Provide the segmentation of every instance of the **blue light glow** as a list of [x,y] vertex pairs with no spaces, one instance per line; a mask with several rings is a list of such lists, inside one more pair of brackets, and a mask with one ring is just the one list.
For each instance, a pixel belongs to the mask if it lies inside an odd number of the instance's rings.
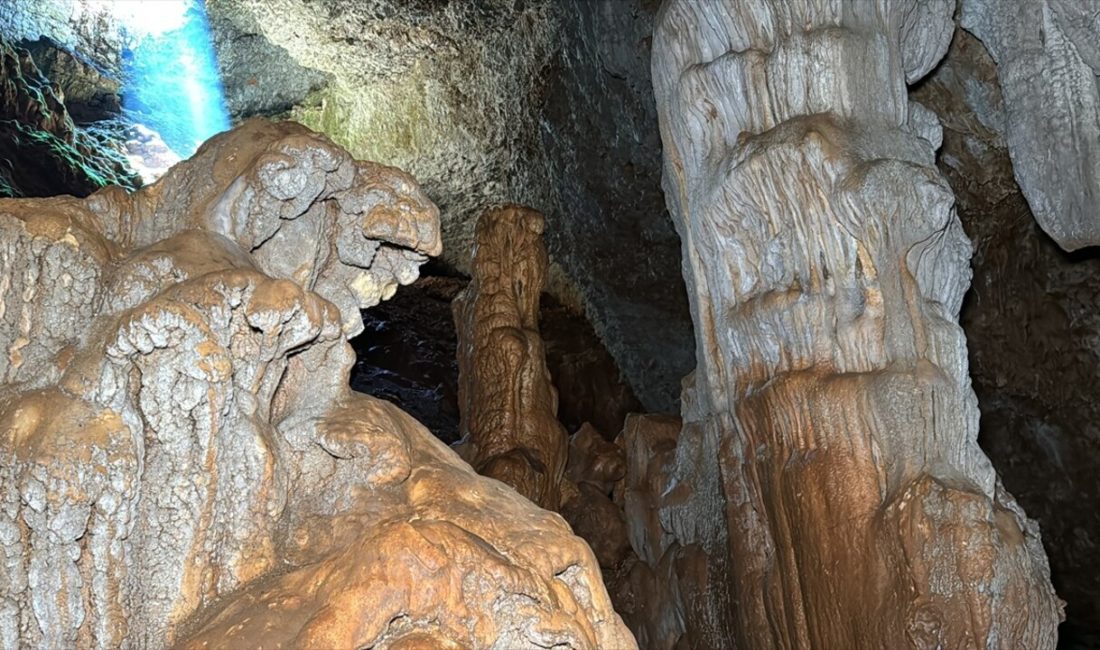
[[131,46],[123,53],[125,82],[123,96],[123,107],[132,119],[159,133],[166,144],[183,157],[191,156],[201,143],[214,134],[227,130],[230,125],[204,5],[201,0],[145,0],[138,2],[120,4],[127,8],[125,15],[118,15],[129,32]]

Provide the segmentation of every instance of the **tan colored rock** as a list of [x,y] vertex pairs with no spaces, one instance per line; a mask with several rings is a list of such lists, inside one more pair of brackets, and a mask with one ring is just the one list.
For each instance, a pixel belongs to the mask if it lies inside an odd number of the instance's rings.
[[610,494],[617,483],[626,476],[626,457],[623,449],[616,444],[605,439],[599,431],[589,423],[585,423],[569,438],[568,457],[566,469],[566,476],[575,483],[589,483],[597,487],[606,494]]
[[509,205],[487,211],[478,221],[472,281],[452,303],[458,335],[460,428],[472,464],[481,474],[501,480],[541,506],[553,510],[559,508],[560,485],[567,458],[568,435],[556,418],[557,398],[547,367],[538,325],[539,297],[546,280],[548,261],[542,238],[544,223],[542,215],[529,208]]
[[685,267],[695,324],[698,369],[685,383],[682,429],[677,445],[672,484],[692,487],[661,504],[660,525],[690,557],[677,572],[688,636],[705,648],[789,647],[1054,648],[1061,613],[1036,527],[1003,489],[976,441],[978,415],[957,315],[969,278],[969,245],[953,210],[951,192],[933,165],[938,130],[928,114],[910,106],[906,85],[922,78],[943,55],[953,28],[951,0],[882,3],[672,0],[664,5],[655,32],[653,74],[664,142],[666,197],[684,243]]
[[412,418],[385,402],[349,392],[346,379],[354,357],[345,339],[362,329],[358,310],[385,298],[439,248],[438,213],[407,174],[353,159],[329,141],[296,124],[252,121],[213,139],[159,182],[134,194],[109,189],[85,199],[0,201],[0,349],[4,363],[0,403],[0,648],[35,647],[115,648],[300,646],[317,647],[635,647],[611,606],[591,550],[554,515],[540,510],[497,482],[481,479]]

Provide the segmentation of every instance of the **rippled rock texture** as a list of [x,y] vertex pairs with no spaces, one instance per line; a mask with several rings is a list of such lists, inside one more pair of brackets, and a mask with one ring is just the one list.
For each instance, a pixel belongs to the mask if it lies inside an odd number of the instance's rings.
[[1068,254],[1040,229],[1016,181],[1005,135],[1005,110],[995,64],[979,40],[959,29],[944,61],[913,96],[938,114],[944,126],[943,148],[937,163],[954,190],[961,222],[974,243],[974,283],[961,312],[961,323],[967,335],[973,381],[981,412],[980,441],[1009,490],[1040,525],[1057,593],[1067,601],[1066,620],[1059,633],[1066,643],[1076,628],[1100,633],[1100,519],[1089,514],[1100,510],[1100,483],[1094,478],[1100,455],[1100,376],[1100,351],[1095,344],[1095,333],[1100,330],[1100,254],[1094,249]]
[[359,314],[416,277],[420,264],[440,250],[438,212],[410,176],[396,169],[354,160],[327,139],[293,123],[248,122],[211,140],[157,183],[131,195],[115,187],[86,198],[0,201],[0,521],[0,647],[378,647],[633,647],[633,641],[610,605],[591,551],[554,515],[539,510],[504,486],[478,476],[412,418],[386,402],[351,393],[346,378],[354,357],[346,339],[363,329]]
[[691,369],[693,337],[680,267],[680,246],[660,193],[660,141],[649,75],[651,28],[658,0],[493,0],[434,2],[399,0],[208,0],[207,5],[231,110],[240,115],[287,110],[292,118],[328,135],[355,155],[409,170],[441,210],[444,265],[469,276],[476,221],[487,209],[508,201],[536,207],[546,218],[546,242],[551,264],[546,291],[575,311],[584,311],[646,409],[671,413],[677,409],[679,381]]
[[969,278],[970,247],[953,208],[951,191],[933,165],[940,128],[929,112],[909,103],[906,86],[922,78],[944,54],[953,30],[951,1],[872,3],[672,0],[663,7],[655,33],[653,74],[665,148],[666,197],[684,243],[685,271],[695,324],[698,369],[684,387],[684,422],[672,470],[681,484],[691,477],[693,492],[667,495],[660,506],[662,525],[682,547],[696,549],[696,561],[678,573],[688,627],[706,647],[1053,647],[1061,614],[1036,527],[1003,488],[977,442],[978,415],[958,313]]
[[555,510],[560,502],[561,482],[567,457],[568,434],[557,419],[557,396],[546,365],[544,346],[539,331],[539,302],[549,266],[542,238],[545,222],[541,213],[515,204],[489,210],[479,219],[471,282],[452,304],[458,336],[459,390],[461,421],[460,431],[472,465],[483,474],[505,482],[542,507]]
[[961,25],[983,42],[993,57],[1004,103],[1004,134],[1016,179],[1038,223],[1063,249],[1071,251],[1100,243],[1100,97],[1100,2],[1093,0],[963,0],[960,15]]
[[92,133],[74,124],[64,103],[65,97],[60,86],[42,76],[29,51],[11,46],[0,37],[0,196],[41,197],[62,194],[85,196],[107,185],[113,184],[132,188],[140,186],[140,180],[130,168],[122,154],[107,146]]

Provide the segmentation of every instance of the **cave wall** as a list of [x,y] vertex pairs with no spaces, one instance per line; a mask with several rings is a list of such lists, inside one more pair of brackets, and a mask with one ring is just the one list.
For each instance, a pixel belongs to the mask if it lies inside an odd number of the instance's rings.
[[553,212],[548,215],[548,243],[580,290],[588,313],[644,404],[651,411],[674,412],[679,399],[680,381],[694,366],[694,347],[686,294],[680,269],[680,242],[665,208],[660,185],[661,145],[649,72],[652,28],[659,0],[568,0],[561,3],[561,48],[551,70],[542,121],[542,141],[548,160],[547,179],[558,179]]
[[0,34],[11,41],[35,41],[44,36],[63,46],[79,53],[109,73],[117,74],[121,71],[124,36],[120,23],[112,18],[117,8],[112,3],[102,0],[56,0],[49,2],[39,2],[35,0],[8,0],[0,5]]
[[[564,304],[585,312],[648,411],[676,411],[681,379],[693,366],[693,343],[687,302],[679,270],[679,241],[667,215],[659,184],[660,147],[649,75],[650,34],[658,0],[412,1],[207,0],[206,7],[231,115],[237,120],[255,115],[288,117],[325,133],[356,155],[411,170],[442,210],[445,265],[468,275],[475,219],[489,206],[512,201],[534,206],[546,215],[551,271],[547,289]],[[84,0],[41,3],[34,0],[13,0],[0,8],[0,33],[16,39],[47,37],[87,57],[112,75],[120,71],[125,35],[112,15],[126,13],[126,5]]]
[[[235,110],[239,79],[251,85],[248,93],[289,98],[302,95],[307,77],[315,89],[285,114],[325,133],[354,153],[411,170],[442,210],[445,263],[468,274],[475,219],[486,207],[511,200],[536,207],[546,215],[551,271],[547,290],[567,304],[584,309],[646,409],[674,411],[681,378],[691,369],[693,339],[679,267],[679,243],[665,210],[659,187],[660,146],[649,78],[649,37],[657,4],[654,0],[437,2],[258,0],[209,0],[207,7],[220,49],[231,43],[232,60],[223,62],[231,110]],[[274,62],[250,73],[255,48],[266,48]],[[291,64],[314,76],[287,76],[280,71]]]

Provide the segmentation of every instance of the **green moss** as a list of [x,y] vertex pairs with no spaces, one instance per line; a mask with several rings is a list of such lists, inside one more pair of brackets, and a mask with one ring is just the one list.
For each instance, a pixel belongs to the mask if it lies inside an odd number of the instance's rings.
[[[313,94],[302,107],[294,110],[291,117],[312,129],[323,132],[358,158],[398,165],[437,146],[446,133],[455,129],[448,107],[429,95],[428,79],[418,64],[399,84],[387,83],[384,90],[349,88],[334,84]],[[434,107],[429,114],[428,106]]]

